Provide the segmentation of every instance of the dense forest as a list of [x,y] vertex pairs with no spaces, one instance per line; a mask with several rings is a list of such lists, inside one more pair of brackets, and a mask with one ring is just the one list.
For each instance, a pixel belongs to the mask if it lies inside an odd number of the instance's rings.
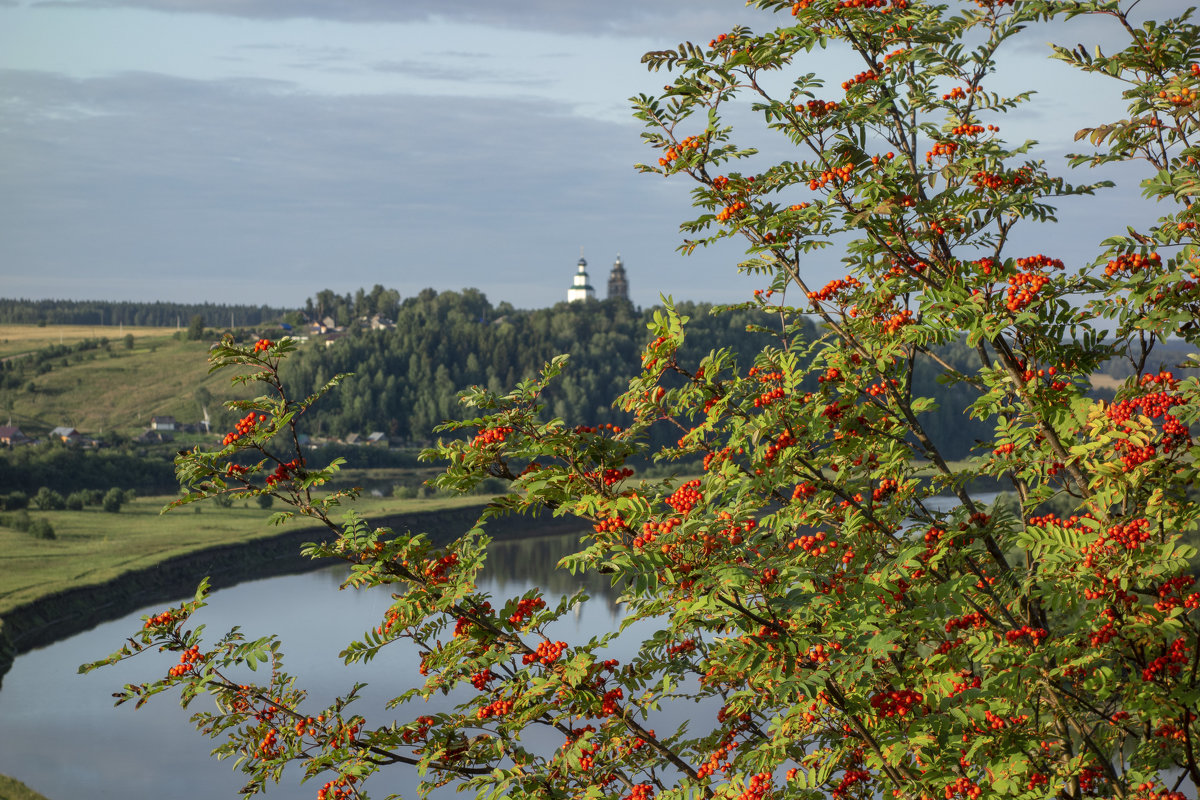
[[[305,344],[285,365],[284,378],[295,396],[306,395],[336,374],[353,373],[314,409],[304,431],[318,437],[340,438],[352,433],[385,432],[394,445],[420,446],[432,441],[432,429],[442,420],[464,416],[456,394],[472,384],[503,392],[536,373],[553,355],[570,353],[570,365],[546,396],[547,414],[575,424],[625,423],[621,413],[610,405],[640,368],[640,354],[648,338],[647,324],[656,309],[640,310],[625,300],[559,304],[546,309],[519,310],[504,302],[494,306],[477,290],[437,292],[429,288],[402,301],[398,292],[379,286],[342,295],[327,289],[308,299],[302,309],[283,311],[266,307],[237,307],[250,318],[257,313],[260,319],[234,330],[239,339],[283,335],[282,320],[301,322],[332,318],[341,331]],[[724,346],[736,352],[756,353],[777,334],[777,317],[749,305],[717,313],[707,304],[681,303],[677,308],[691,319],[680,362],[693,365],[711,350]],[[914,392],[938,399],[938,408],[925,413],[927,430],[942,443],[947,457],[963,458],[991,428],[963,414],[971,394],[966,386],[945,382],[943,366],[923,357],[914,364]],[[122,307],[131,313],[128,323],[156,323],[177,312],[182,316],[199,309],[217,325],[201,335],[219,337],[229,306],[0,300],[0,318],[44,318],[48,312],[109,314]],[[38,376],[112,348],[129,348],[131,337],[53,346],[0,363],[0,391],[15,392]],[[977,355],[963,343],[943,346],[939,358],[955,367],[967,367]],[[1159,343],[1153,358],[1167,366],[1183,361],[1188,349],[1176,343]],[[679,431],[665,423],[655,436],[657,446],[673,442]],[[1132,371],[1129,362],[1112,361],[1105,371],[1118,380]],[[374,330],[357,322],[373,318],[387,324]],[[812,325],[801,334],[808,340],[820,334]],[[224,424],[223,414],[215,409],[214,424]],[[1096,389],[1099,395],[1111,395],[1111,385]]]
[[[610,405],[640,368],[640,354],[648,339],[647,324],[655,309],[640,311],[623,299],[584,303],[561,303],[547,309],[517,310],[506,304],[495,307],[479,291],[425,292],[397,304],[394,328],[372,331],[351,328],[348,334],[324,347],[307,346],[285,364],[284,380],[295,395],[307,394],[338,373],[354,373],[315,409],[309,433],[331,437],[380,429],[395,441],[419,444],[429,441],[431,429],[442,420],[464,416],[455,394],[465,387],[478,384],[500,392],[533,375],[555,354],[570,353],[570,365],[546,397],[548,414],[574,424],[624,423],[623,414]],[[778,317],[748,306],[715,314],[708,304],[680,303],[677,308],[690,319],[685,347],[680,351],[680,362],[694,364],[709,351],[725,346],[736,352],[756,353],[778,335],[771,330]],[[917,391],[939,397],[940,408],[929,413],[929,429],[953,441],[947,449],[952,458],[962,456],[987,429],[963,417],[968,392],[936,381],[943,369],[930,361],[916,364]],[[949,347],[942,356],[951,364],[975,357],[965,346]],[[656,437],[661,445],[678,439],[678,429],[664,424]],[[803,336],[813,338],[819,332],[812,326]]]
[[157,302],[108,301],[39,300],[0,298],[0,324],[59,325],[116,325],[177,327],[186,326],[195,317],[201,317],[209,326],[255,326],[282,319],[287,310],[262,306]]

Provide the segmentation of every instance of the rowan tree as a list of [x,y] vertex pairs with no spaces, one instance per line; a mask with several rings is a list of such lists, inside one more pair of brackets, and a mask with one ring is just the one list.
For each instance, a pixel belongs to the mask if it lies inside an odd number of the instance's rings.
[[[248,795],[298,760],[326,797],[364,797],[370,776],[399,762],[421,765],[421,791],[454,782],[490,797],[736,798],[1180,798],[1200,784],[1199,594],[1188,568],[1197,519],[1194,425],[1200,410],[1194,361],[1162,368],[1155,359],[1156,342],[1200,336],[1200,252],[1196,245],[1200,33],[1187,17],[1135,25],[1119,0],[979,0],[942,5],[920,0],[760,0],[783,24],[761,34],[742,28],[645,56],[649,67],[674,74],[661,96],[635,99],[655,159],[644,171],[692,178],[698,217],[685,225],[685,250],[737,235],[749,242],[743,268],[765,282],[748,304],[773,322],[777,342],[755,354],[717,350],[693,364],[676,357],[688,325],[669,309],[656,318],[641,373],[617,402],[630,416],[625,427],[583,428],[543,415],[538,397],[565,366],[560,358],[506,395],[472,388],[462,398],[479,416],[442,427],[446,437],[430,454],[448,462],[438,486],[466,492],[490,477],[510,482],[472,531],[443,549],[423,536],[329,519],[339,496],[319,492],[334,466],[317,470],[295,455],[295,427],[315,398],[288,398],[277,373],[294,342],[219,347],[212,359],[267,387],[219,450],[186,454],[177,464],[191,502],[219,494],[270,495],[337,534],[307,551],[352,562],[351,586],[394,585],[396,603],[344,652],[347,662],[382,657],[395,645],[420,647],[421,671],[388,708],[352,714],[346,697],[318,709],[280,668],[258,684],[245,666],[278,658],[279,642],[231,635],[206,643],[189,626],[204,597],[146,620],[144,631],[107,661],[165,647],[180,659],[161,682],[125,687],[120,703],[180,687],[185,702],[207,693],[217,704],[194,719],[249,776]],[[1148,229],[1107,232],[1090,264],[1014,249],[1015,229],[1052,221],[1055,199],[1102,188],[1070,184],[1024,143],[1005,142],[996,124],[1030,97],[994,91],[997,55],[1053,19],[1086,17],[1111,25],[1122,49],[1053,48],[1048,55],[1123,84],[1129,117],[1088,123],[1072,165],[1130,162],[1146,170],[1142,188],[1163,213]],[[485,597],[474,584],[486,554],[488,518],[537,511],[587,519],[593,528],[562,568],[599,570],[622,588],[629,621],[651,620],[656,631],[620,664],[604,648],[620,631],[585,641],[557,642],[547,628],[585,598]],[[921,422],[937,400],[913,393],[913,372],[928,361],[977,393],[971,412],[995,431],[965,462],[949,463]],[[629,467],[654,425],[676,426],[679,442],[655,457],[703,456],[703,474],[684,480],[642,480]],[[743,104],[794,146],[794,158],[762,167],[723,119]],[[1134,373],[1108,404],[1091,396],[1090,376],[1109,358],[1130,358]],[[808,70],[830,46],[856,53],[862,71],[827,83]],[[807,274],[809,253],[837,245],[846,274],[819,286]],[[654,708],[695,703],[690,726],[650,730]],[[938,362],[937,346],[964,340],[979,356],[969,372]],[[453,711],[421,715],[409,703],[453,688],[467,693]],[[539,749],[521,735],[536,727],[557,731],[559,748]],[[1016,502],[984,504],[979,490],[1000,482]],[[818,336],[803,336],[805,317],[820,321]]]

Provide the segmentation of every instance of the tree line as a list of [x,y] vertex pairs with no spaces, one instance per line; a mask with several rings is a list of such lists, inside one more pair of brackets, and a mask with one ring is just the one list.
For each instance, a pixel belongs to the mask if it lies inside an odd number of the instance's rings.
[[186,326],[195,316],[200,316],[210,325],[255,326],[281,319],[288,309],[265,306],[188,303],[46,299],[40,300],[0,298],[0,324],[51,325],[126,325],[163,327]]
[[[375,430],[386,432],[394,443],[423,444],[432,438],[431,430],[442,421],[464,417],[456,395],[467,386],[478,385],[497,392],[535,375],[553,356],[567,352],[572,357],[562,379],[547,392],[545,413],[574,425],[626,424],[626,414],[607,401],[620,394],[641,368],[640,354],[648,339],[647,326],[657,309],[640,310],[624,300],[558,304],[550,308],[519,310],[506,303],[493,306],[479,290],[436,292],[430,288],[395,305],[395,327],[371,332],[352,327],[347,335],[324,346],[307,346],[285,363],[281,374],[292,396],[305,396],[335,376],[346,372],[342,390],[328,396],[310,412],[309,433],[335,438]],[[687,302],[676,307],[692,319],[680,358],[697,358],[719,347],[752,354],[779,338],[779,317],[748,304],[717,312],[711,304]],[[939,399],[939,407],[926,413],[931,428],[953,434],[953,457],[965,455],[977,438],[986,438],[987,426],[963,416],[971,397],[967,387],[937,383],[937,371],[929,364],[917,368],[917,390]],[[963,344],[951,343],[944,348],[943,358],[952,364],[966,364],[974,353]],[[655,445],[674,443],[680,433],[664,425],[654,430]],[[803,335],[814,341],[822,333],[809,321]],[[327,291],[325,303],[308,301],[323,308],[334,294]],[[818,388],[814,377],[805,390]]]

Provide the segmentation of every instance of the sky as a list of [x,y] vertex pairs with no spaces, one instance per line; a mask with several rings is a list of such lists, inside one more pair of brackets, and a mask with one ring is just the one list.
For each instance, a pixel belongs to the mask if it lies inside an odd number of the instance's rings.
[[[481,289],[490,300],[533,309],[564,300],[581,248],[601,297],[612,261],[621,255],[635,304],[652,305],[665,293],[680,299],[734,302],[746,299],[764,279],[737,274],[740,248],[731,243],[682,257],[678,227],[691,214],[688,179],[638,174],[633,164],[656,161],[630,111],[629,97],[662,89],[670,75],[646,71],[640,55],[687,40],[705,42],[738,23],[763,31],[774,18],[731,0],[0,0],[0,297],[242,303],[295,307],[325,287],[342,294],[379,283],[409,297],[423,289]],[[1109,31],[1085,20],[1041,30],[1007,53],[998,90],[1038,89],[1034,102],[1001,124],[1006,138],[1038,138],[1037,156],[1058,167],[1077,128],[1121,116],[1118,90],[1045,60],[1046,42],[1112,41]],[[1138,203],[1135,183],[1114,172],[1121,185],[1089,203],[1064,205],[1059,224],[1030,235],[1028,247],[1082,263],[1094,256],[1097,242],[1153,209]],[[839,82],[862,67],[835,53],[802,66]],[[805,266],[818,282],[839,275],[837,252],[827,251]],[[783,142],[769,138],[745,115],[749,141],[775,156],[789,156]],[[1155,14],[1183,8],[1179,0],[1146,0]],[[1084,183],[1100,176],[1083,171],[1069,178]]]

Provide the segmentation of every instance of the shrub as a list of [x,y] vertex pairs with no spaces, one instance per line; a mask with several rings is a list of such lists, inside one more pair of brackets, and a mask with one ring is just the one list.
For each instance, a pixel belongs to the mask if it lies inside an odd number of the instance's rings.
[[26,493],[18,490],[19,491],[13,491],[5,495],[0,496],[0,506],[5,510],[12,511],[26,508],[29,503],[29,499]]
[[44,518],[39,517],[31,522],[28,528],[28,533],[35,538],[46,540],[54,540],[56,537],[54,530],[50,522]]
[[113,487],[104,494],[101,504],[103,511],[111,513],[119,513],[124,502],[124,492],[117,487]]
[[[756,353],[681,354],[689,321],[672,307],[655,317],[641,372],[619,399],[627,425],[575,426],[544,413],[548,388],[568,366],[561,356],[509,393],[474,388],[462,394],[470,419],[440,426],[450,437],[424,455],[448,464],[436,488],[465,494],[498,477],[509,484],[473,530],[443,548],[425,536],[330,521],[330,511],[351,493],[312,494],[336,473],[268,449],[280,428],[294,426],[312,402],[290,400],[278,371],[294,344],[219,345],[210,360],[268,388],[220,451],[183,455],[176,466],[194,501],[261,487],[262,473],[236,468],[248,458],[290,465],[273,474],[273,490],[332,534],[304,552],[353,564],[348,586],[386,586],[395,601],[342,655],[352,665],[395,645],[420,652],[420,666],[378,710],[348,711],[361,686],[321,706],[283,670],[277,639],[204,641],[192,632],[206,593],[146,621],[133,645],[144,652],[173,651],[168,677],[120,693],[134,702],[167,688],[214,695],[219,709],[192,717],[249,776],[248,793],[260,791],[292,760],[328,777],[325,794],[359,794],[370,775],[400,762],[419,766],[422,793],[452,782],[487,797],[720,798],[947,798],[1182,800],[1185,782],[1200,788],[1200,594],[1188,569],[1200,515],[1187,490],[1200,479],[1200,380],[1159,360],[1157,341],[1200,342],[1200,29],[1184,17],[1137,26],[1115,0],[978,0],[943,7],[923,0],[759,0],[785,23],[760,35],[738,27],[709,42],[646,54],[649,66],[678,72],[663,94],[634,101],[658,160],[643,171],[691,179],[698,217],[684,224],[685,251],[738,235],[750,248],[740,267],[764,282],[749,302],[776,340]],[[1111,231],[1094,263],[1073,265],[1022,248],[1013,228],[1053,218],[1052,200],[1103,188],[1071,185],[1029,154],[1033,144],[1007,145],[993,122],[1027,97],[1000,95],[995,59],[1012,38],[1057,15],[1083,15],[1127,38],[1122,47],[1054,49],[1072,67],[1123,81],[1129,115],[1079,133],[1096,150],[1071,157],[1076,165],[1129,161],[1147,168],[1142,186],[1164,216],[1148,228]],[[609,575],[627,612],[620,631],[566,643],[553,623],[576,611],[584,598],[488,597],[477,590],[492,516],[546,511],[582,518],[591,526],[561,568]],[[970,393],[969,414],[990,430],[962,464],[951,464],[930,425],[937,402],[913,389],[920,368]],[[798,149],[776,163],[736,143],[726,120],[749,110]],[[632,474],[657,425],[673,429],[676,444],[654,454],[661,463],[700,457],[701,475],[656,481]],[[863,58],[863,70],[830,89],[803,62],[833,43]],[[1119,353],[1135,367],[1110,404],[1088,396],[1090,374]],[[823,286],[811,282],[809,253],[837,243],[846,272]],[[976,488],[984,480],[1013,489],[1017,504],[985,504]],[[955,341],[975,356],[972,365],[946,363],[935,348]],[[669,729],[652,721],[663,705],[683,706],[686,723]],[[636,655],[618,664],[606,644],[633,635]],[[245,665],[270,662],[270,675],[253,684]],[[451,694],[452,709],[432,713],[424,700]],[[539,746],[530,731],[554,732],[551,745]],[[127,659],[127,646],[101,663]]]
[[63,496],[58,492],[43,486],[38,491],[32,500],[32,504],[39,509],[44,511],[59,510],[63,510],[66,506],[66,502]]

